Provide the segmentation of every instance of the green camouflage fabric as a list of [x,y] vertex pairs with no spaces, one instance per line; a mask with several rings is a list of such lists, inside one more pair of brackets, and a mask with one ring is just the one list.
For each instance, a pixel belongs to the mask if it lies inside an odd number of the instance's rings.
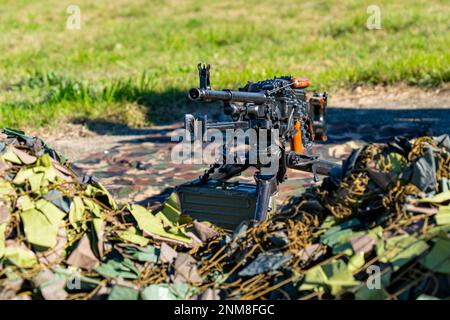
[[[26,136],[22,132],[4,129],[0,136],[0,299],[309,299],[448,299],[450,295],[449,281],[450,267],[450,190],[450,140],[449,136],[392,139],[384,143],[371,143],[342,154],[345,159],[342,171],[334,173],[319,185],[304,185],[270,220],[257,224],[245,221],[231,234],[206,222],[194,221],[180,214],[178,199],[172,195],[159,198],[162,204],[158,210],[150,210],[145,206],[134,203],[117,202],[97,179],[89,175],[78,174],[67,161],[37,138]],[[142,164],[136,166],[118,157],[123,171],[114,171],[116,181],[125,181],[153,168],[144,166],[153,158],[141,158]],[[107,158],[103,158],[91,172],[107,172]],[[159,174],[161,187],[172,187],[168,182]],[[153,141],[155,147],[153,157],[158,158],[161,151]],[[120,180],[127,172],[131,175]],[[140,153],[133,156],[147,156]]]
[[[8,129],[4,129],[0,135],[0,299],[27,299],[31,297],[48,299],[83,298],[91,297],[108,282],[117,278],[138,279],[153,268],[145,262],[157,259],[157,249],[150,244],[165,242],[177,246],[190,248],[202,242],[181,224],[177,200],[170,197],[160,212],[153,214],[144,207],[134,204],[118,205],[105,188],[95,177],[75,174],[70,163],[38,138],[26,136],[23,132]],[[120,288],[113,290],[114,285],[109,291],[114,298]],[[143,264],[138,267],[133,261],[134,257]],[[208,230],[213,228],[205,225]]]

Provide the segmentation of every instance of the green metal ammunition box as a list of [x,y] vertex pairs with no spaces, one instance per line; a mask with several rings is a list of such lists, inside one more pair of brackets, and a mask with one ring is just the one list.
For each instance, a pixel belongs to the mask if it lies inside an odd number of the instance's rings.
[[180,201],[182,213],[200,221],[208,221],[226,229],[233,229],[239,225],[243,220],[253,219],[256,205],[256,186],[251,184],[236,183],[211,181],[204,185],[198,185],[186,184],[178,187],[177,191]]

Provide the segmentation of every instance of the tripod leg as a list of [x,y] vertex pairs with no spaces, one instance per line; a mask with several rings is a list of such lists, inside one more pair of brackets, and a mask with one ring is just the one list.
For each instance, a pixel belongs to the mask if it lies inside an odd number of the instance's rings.
[[205,183],[209,180],[225,181],[234,177],[238,175],[247,169],[249,165],[228,164],[223,165],[214,165],[207,171],[206,171],[204,175],[200,177],[200,182]]
[[267,217],[268,209],[269,211],[270,198],[276,193],[277,189],[276,175],[265,176],[258,174],[255,176],[256,184],[257,194],[255,214],[254,219],[258,221],[264,221]]
[[302,171],[314,173],[312,174],[317,175],[315,174],[324,175],[329,175],[332,170],[336,170],[342,167],[338,164],[330,161],[319,159],[316,157],[311,157],[307,155],[300,155],[293,152],[289,152],[286,156],[286,166],[289,168]]
[[247,169],[248,167],[247,165],[243,165],[233,164],[235,165],[230,164],[227,164],[220,166],[215,172],[210,175],[210,178],[216,180],[227,180],[233,177],[238,175]]

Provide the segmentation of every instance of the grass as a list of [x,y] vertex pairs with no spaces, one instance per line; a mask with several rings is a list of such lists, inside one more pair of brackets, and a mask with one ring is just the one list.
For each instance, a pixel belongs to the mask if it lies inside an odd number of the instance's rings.
[[[185,91],[198,83],[196,65],[200,61],[212,63],[212,84],[214,88],[237,87],[249,80],[256,80],[283,74],[289,74],[309,77],[315,88],[331,90],[338,88],[368,85],[405,83],[412,86],[435,87],[450,81],[450,27],[448,20],[450,9],[445,0],[419,1],[375,1],[381,10],[381,30],[369,30],[365,27],[368,16],[366,9],[373,1],[339,1],[231,0],[213,1],[185,0],[151,1],[131,0],[67,1],[63,0],[2,0],[0,15],[0,51],[0,120],[3,126],[35,127],[52,126],[76,119],[102,119],[134,125],[146,125],[156,122],[178,120],[186,108]],[[82,19],[81,30],[66,30],[67,8],[72,2],[80,6]]]

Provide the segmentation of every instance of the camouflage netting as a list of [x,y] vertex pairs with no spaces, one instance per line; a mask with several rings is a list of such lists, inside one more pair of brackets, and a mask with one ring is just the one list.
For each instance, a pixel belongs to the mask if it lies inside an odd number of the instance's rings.
[[299,299],[425,299],[450,297],[450,185],[450,139],[446,136],[436,138],[424,137],[410,141],[399,138],[388,144],[370,144],[352,153],[345,163],[341,172],[335,172],[319,187],[310,189],[300,197],[294,198],[271,220],[255,225],[243,223],[231,235],[205,222],[192,221],[181,215],[176,197],[172,195],[157,212],[134,204],[117,205],[106,190],[95,178],[82,176],[73,171],[69,163],[40,140],[16,131],[4,129],[0,137],[0,299]]

